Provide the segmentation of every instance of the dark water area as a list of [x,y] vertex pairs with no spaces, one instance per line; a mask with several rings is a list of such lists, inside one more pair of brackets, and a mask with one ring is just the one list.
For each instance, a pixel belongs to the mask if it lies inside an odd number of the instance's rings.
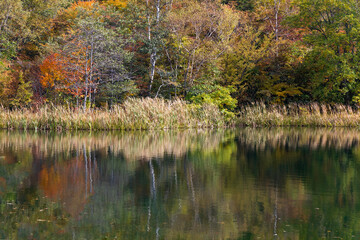
[[241,129],[195,131],[129,132],[92,133],[84,132],[67,134],[0,131],[0,239],[244,239],[360,239],[360,131],[352,129],[282,129],[261,129],[247,128]]

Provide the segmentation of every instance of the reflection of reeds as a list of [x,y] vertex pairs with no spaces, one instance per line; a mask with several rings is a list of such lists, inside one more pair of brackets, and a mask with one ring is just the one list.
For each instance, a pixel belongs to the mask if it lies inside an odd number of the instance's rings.
[[188,104],[185,101],[179,100],[168,101],[163,99],[153,99],[148,98],[144,99],[129,99],[122,104],[114,107],[110,111],[100,109],[83,111],[79,110],[73,110],[65,107],[45,106],[37,110],[19,109],[11,111],[0,107],[0,129],[40,129],[63,130],[78,130],[82,129],[91,130],[130,129],[153,129],[176,128],[186,128],[211,127],[225,124],[224,119],[218,108],[212,105],[197,106]]
[[191,130],[181,131],[168,131],[144,131],[122,132],[100,132],[96,133],[82,132],[75,134],[59,134],[37,133],[13,132],[8,132],[4,131],[0,132],[0,154],[4,149],[15,148],[28,148],[35,147],[48,156],[52,156],[61,153],[69,153],[72,151],[78,151],[84,147],[89,151],[102,151],[105,153],[109,151],[115,154],[122,153],[127,160],[149,159],[155,157],[162,157],[166,154],[173,155],[177,157],[181,156],[190,150],[200,149],[205,150],[214,150],[221,142],[225,140],[226,135],[224,131],[218,130],[201,130],[195,131]]
[[263,103],[259,103],[242,107],[238,120],[239,125],[254,126],[324,126],[328,127],[335,126],[360,127],[360,112],[351,108],[353,107],[338,104],[334,105],[316,104],[318,103],[299,105],[301,104],[277,105],[273,105],[267,106]]
[[[117,154],[122,153],[127,160],[149,159],[156,157],[162,157],[167,154],[180,157],[190,150],[200,149],[204,151],[216,150],[220,143],[225,141],[231,132],[234,133],[234,130],[225,131],[221,130],[198,130],[174,131],[169,130],[165,131],[143,131],[121,132],[100,132],[96,133],[84,132],[80,132],[73,134],[31,133],[0,131],[0,159],[2,150],[12,148],[23,149],[35,147],[48,156],[53,156],[60,153],[69,153],[72,151],[78,151],[84,147],[89,151],[102,151],[105,153],[109,150],[113,153]],[[360,144],[360,130],[349,129],[345,128],[336,128],[332,129],[320,128],[315,129],[311,128],[269,128],[245,128],[236,130],[236,135],[240,144],[244,145],[248,148],[254,148],[259,149],[285,147],[293,148],[304,147],[314,149],[328,147],[339,149],[349,149]],[[235,134],[230,134],[232,138]]]
[[323,128],[263,128],[248,128],[241,129],[238,133],[238,140],[248,148],[264,149],[268,148],[272,149],[282,147],[293,148],[304,147],[312,149],[324,148],[326,147],[338,149],[349,149],[360,144],[360,130],[345,128],[335,128],[331,129]]

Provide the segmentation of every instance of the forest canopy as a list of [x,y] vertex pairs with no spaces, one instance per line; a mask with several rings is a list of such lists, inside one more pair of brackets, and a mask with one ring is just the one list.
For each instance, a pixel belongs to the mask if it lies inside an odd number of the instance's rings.
[[226,111],[232,111],[242,104],[259,101],[269,103],[312,102],[354,104],[360,103],[359,53],[360,9],[359,2],[355,0],[219,0],[100,0],[96,1],[54,0],[45,1],[35,0],[1,0],[0,5],[0,104],[6,107],[25,107],[48,103],[86,108],[112,106],[130,97],[159,97],[167,99],[179,98],[196,103],[211,103]]

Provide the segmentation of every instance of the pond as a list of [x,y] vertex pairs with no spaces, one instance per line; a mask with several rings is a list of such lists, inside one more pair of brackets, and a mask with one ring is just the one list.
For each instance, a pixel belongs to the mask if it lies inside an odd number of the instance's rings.
[[0,131],[0,239],[335,239],[360,239],[360,130],[341,128],[337,129],[285,128],[264,129],[247,128],[243,129],[211,130],[114,132],[43,133],[10,131]]

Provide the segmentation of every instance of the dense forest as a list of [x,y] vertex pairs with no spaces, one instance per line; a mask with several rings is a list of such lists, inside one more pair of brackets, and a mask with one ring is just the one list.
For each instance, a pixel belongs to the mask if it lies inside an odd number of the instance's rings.
[[192,103],[212,103],[232,112],[240,104],[260,101],[268,103],[314,102],[352,104],[360,102],[360,68],[358,63],[360,54],[357,50],[360,44],[360,2],[353,0],[226,0],[221,2],[214,0],[109,0],[87,1],[65,0],[0,0],[0,104],[9,108],[35,106],[47,103],[83,108],[110,107],[130,97],[159,97],[167,99],[180,98]]

